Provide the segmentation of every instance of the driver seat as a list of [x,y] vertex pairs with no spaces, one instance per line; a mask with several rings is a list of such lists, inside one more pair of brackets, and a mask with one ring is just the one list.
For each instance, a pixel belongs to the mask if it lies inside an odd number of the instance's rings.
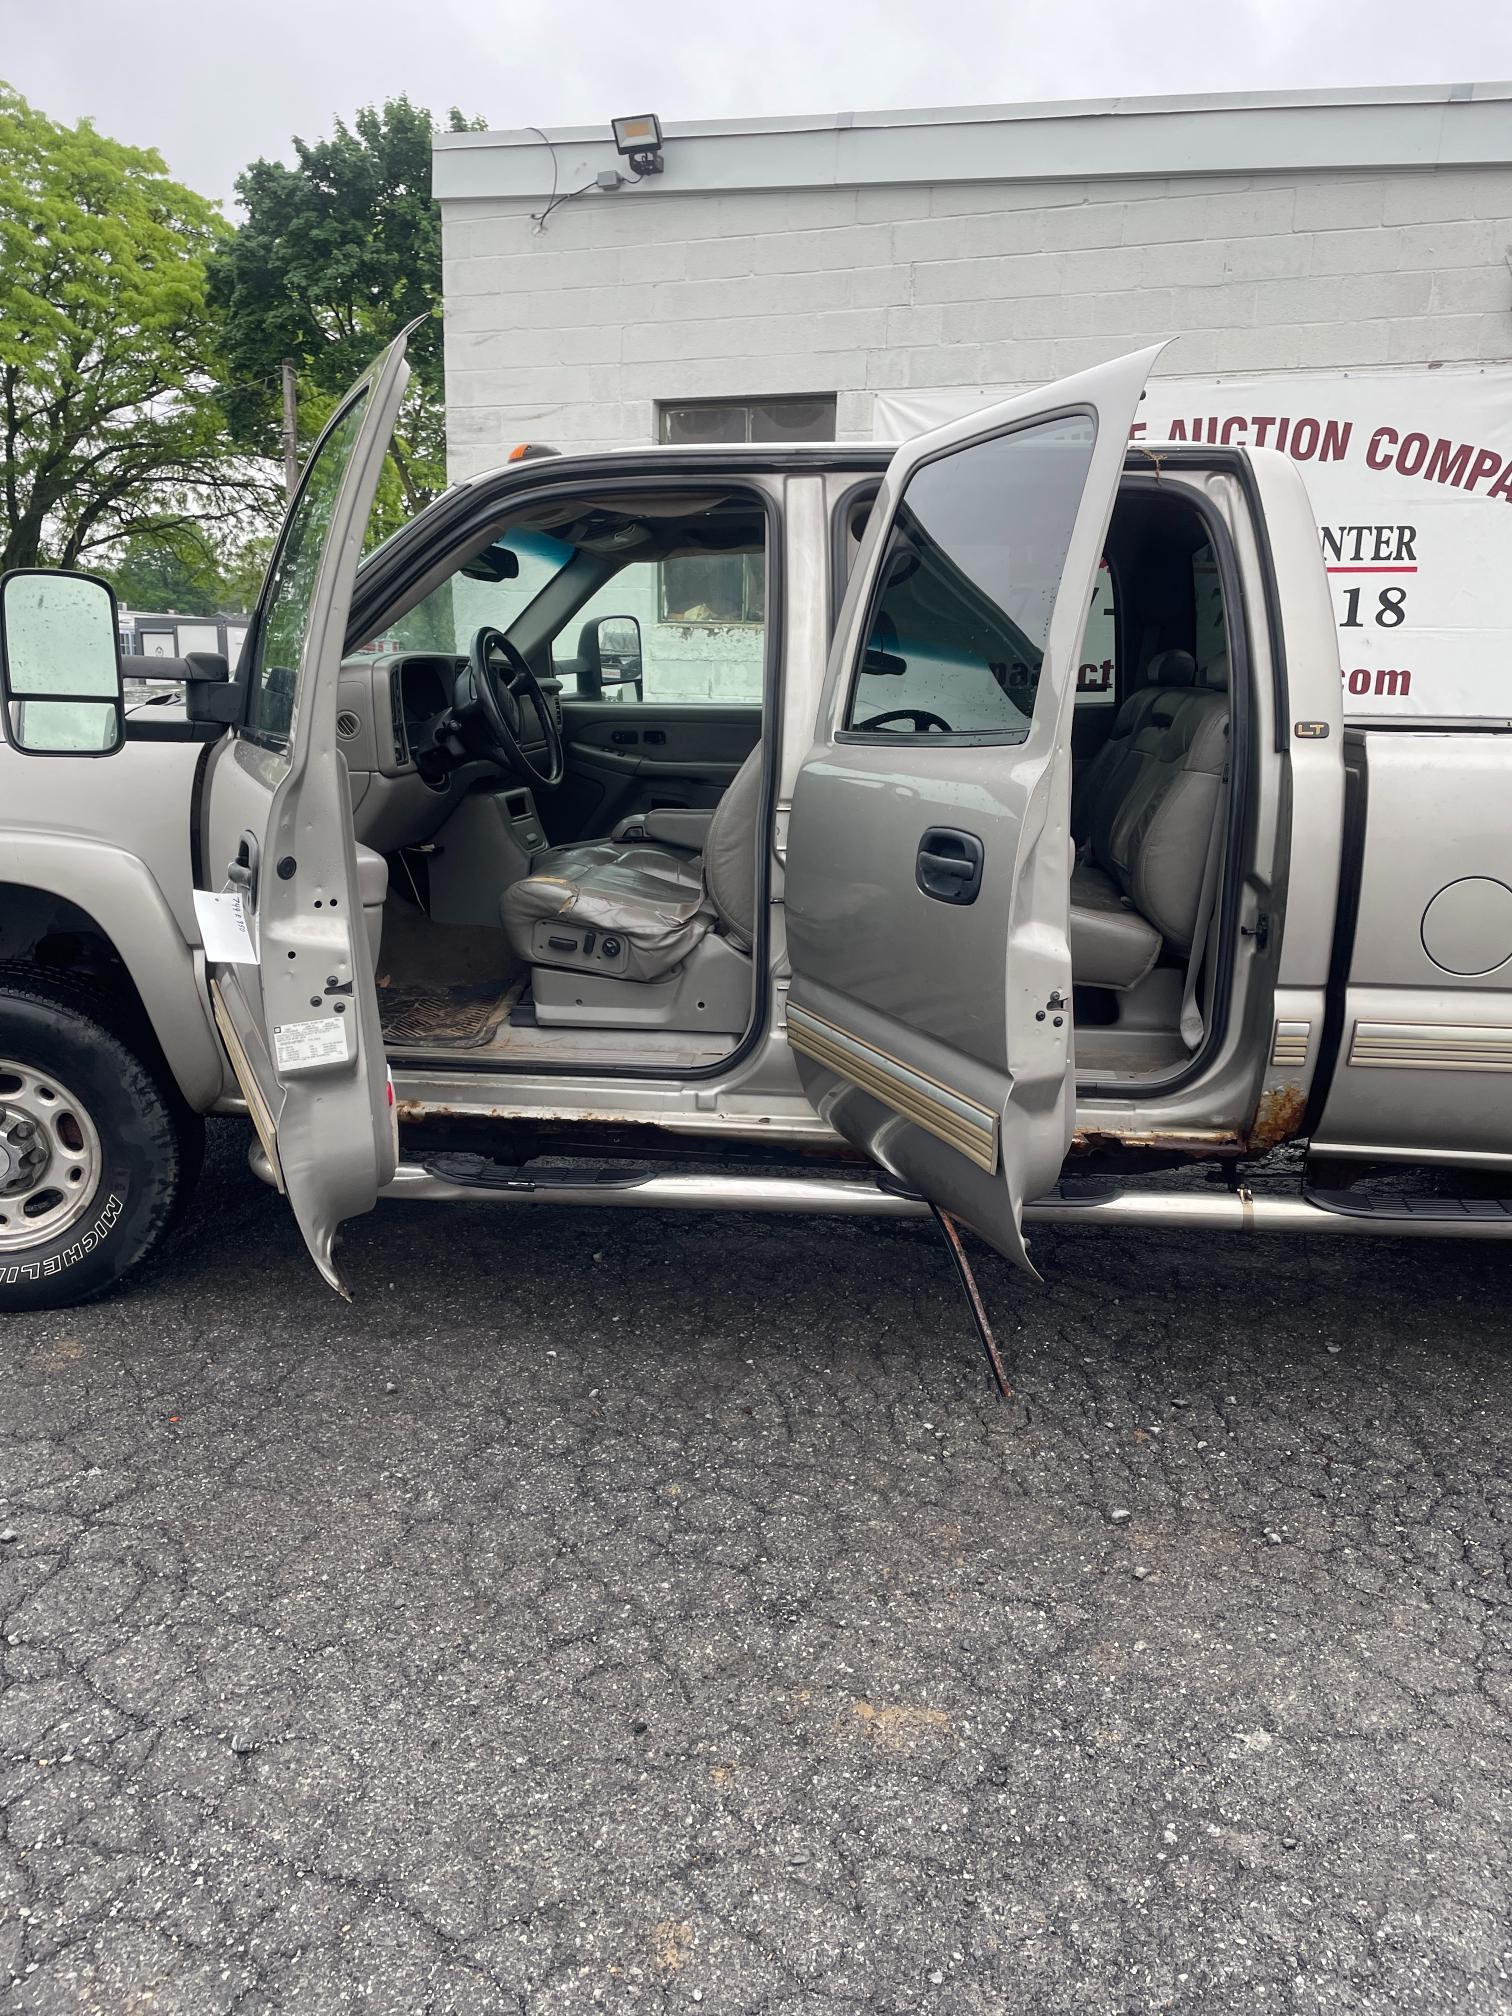
[[[533,968],[537,1012],[542,1021],[570,1019],[550,1014],[562,989],[552,986],[552,971],[579,976],[569,1008],[603,1008],[597,1026],[613,1026],[616,1019],[645,1025],[650,1001],[635,1006],[635,987],[665,987],[691,960],[705,967],[703,987],[672,989],[664,1005],[674,1016],[682,1004],[670,996],[688,992],[696,1026],[708,1027],[708,997],[721,992],[712,968],[727,967],[733,950],[746,972],[739,1030],[744,1028],[749,999],[749,955],[755,936],[762,753],[759,743],[739,769],[713,813],[702,855],[688,855],[641,841],[603,841],[562,847],[536,857],[527,875],[504,890],[501,900],[502,922],[512,951]],[[657,1014],[660,1026],[681,1026]],[[582,989],[591,976],[590,997]]]

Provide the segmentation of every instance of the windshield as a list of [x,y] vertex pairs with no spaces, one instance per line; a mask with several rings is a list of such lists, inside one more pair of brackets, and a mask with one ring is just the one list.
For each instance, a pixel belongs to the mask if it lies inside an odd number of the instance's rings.
[[574,557],[575,547],[543,533],[515,530],[503,535],[430,593],[423,601],[387,626],[381,636],[366,641],[347,656],[357,658],[404,651],[421,651],[460,655],[466,652],[476,631],[485,624],[506,632]]

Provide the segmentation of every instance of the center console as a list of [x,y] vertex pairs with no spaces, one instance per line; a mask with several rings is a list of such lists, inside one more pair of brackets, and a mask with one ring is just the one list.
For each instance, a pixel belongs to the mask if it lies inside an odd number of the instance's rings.
[[529,873],[531,859],[547,847],[546,835],[530,789],[513,785],[468,793],[434,837],[434,851],[429,858],[429,910],[434,922],[497,927],[500,923],[499,902],[503,889]]

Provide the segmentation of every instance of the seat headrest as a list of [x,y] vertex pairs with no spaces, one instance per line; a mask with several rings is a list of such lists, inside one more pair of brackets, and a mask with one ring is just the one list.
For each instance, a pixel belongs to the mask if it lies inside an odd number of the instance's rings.
[[1195,683],[1197,674],[1196,661],[1191,653],[1182,649],[1169,649],[1157,653],[1151,660],[1146,673],[1146,684],[1164,687],[1185,687]]

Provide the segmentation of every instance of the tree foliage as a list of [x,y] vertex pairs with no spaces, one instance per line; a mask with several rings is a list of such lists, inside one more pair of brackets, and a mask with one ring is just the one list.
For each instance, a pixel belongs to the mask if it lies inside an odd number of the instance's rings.
[[198,525],[174,531],[135,535],[99,559],[99,570],[110,578],[121,603],[130,609],[197,615],[246,613],[252,606],[272,549],[272,534],[256,532],[238,537],[211,537]]
[[0,83],[0,520],[0,566],[87,563],[100,548],[149,537],[170,542],[189,525],[232,513],[245,499],[247,476],[229,457],[212,383],[216,322],[207,291],[207,258],[230,231],[213,204],[169,179],[160,156],[109,140],[85,121],[72,128],[54,123]]
[[[338,120],[333,136],[311,144],[295,138],[296,166],[259,159],[236,182],[246,221],[218,251],[212,266],[212,298],[222,314],[228,387],[223,402],[237,443],[265,456],[278,453],[280,417],[277,377],[282,359],[294,360],[299,378],[301,447],[307,447],[338,396],[377,352],[414,318],[429,317],[411,339],[408,355],[414,373],[391,451],[396,482],[378,502],[377,519],[398,518],[425,504],[444,484],[444,402],[442,382],[440,221],[430,190],[433,125],[430,113],[402,96],[358,112],[350,127]],[[448,123],[454,132],[482,126],[452,109]]]

